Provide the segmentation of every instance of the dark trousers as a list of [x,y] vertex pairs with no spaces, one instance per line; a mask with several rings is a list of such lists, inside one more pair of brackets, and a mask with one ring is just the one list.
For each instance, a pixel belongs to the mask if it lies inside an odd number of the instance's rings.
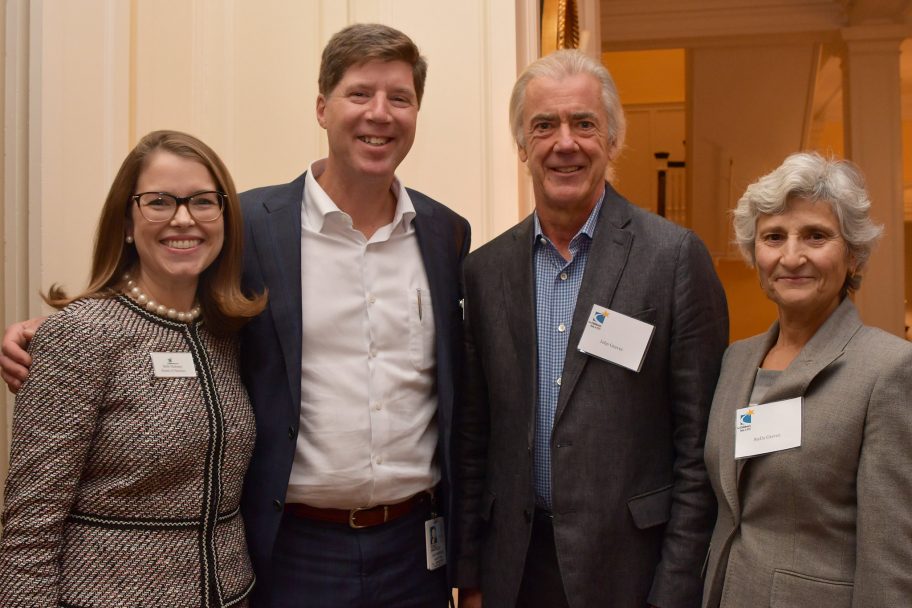
[[525,562],[524,571],[516,606],[518,608],[569,608],[563,585],[556,553],[553,529],[553,522],[551,516],[545,512],[537,509],[535,513],[531,539]]
[[283,516],[273,554],[268,594],[271,598],[270,608],[444,608],[448,606],[450,591],[447,586],[445,566],[428,572],[426,562],[424,522],[430,517],[430,505],[420,505],[407,515],[386,524],[364,529],[353,529],[346,525],[299,518],[287,513]]

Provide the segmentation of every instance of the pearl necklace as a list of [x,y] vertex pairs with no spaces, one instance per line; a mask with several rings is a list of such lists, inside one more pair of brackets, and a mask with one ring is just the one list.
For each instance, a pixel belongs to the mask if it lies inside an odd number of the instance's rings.
[[185,312],[170,308],[156,302],[147,296],[132,279],[129,274],[125,274],[123,278],[126,283],[126,288],[123,292],[128,295],[136,302],[148,311],[163,317],[181,322],[190,322],[198,318],[201,314],[201,310],[198,303],[189,311]]

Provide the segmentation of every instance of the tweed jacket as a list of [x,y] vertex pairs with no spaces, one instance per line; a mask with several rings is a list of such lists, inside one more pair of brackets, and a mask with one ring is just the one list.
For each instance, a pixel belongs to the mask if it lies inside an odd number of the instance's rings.
[[912,416],[912,344],[862,323],[851,300],[845,299],[764,395],[763,403],[802,396],[801,447],[734,461],[736,409],[747,406],[757,368],[778,337],[778,323],[763,335],[733,344],[726,353],[710,419],[705,456],[719,508],[707,563],[703,607],[748,608],[826,606],[830,608],[871,608],[912,606]]
[[[725,297],[706,248],[693,233],[636,207],[608,185],[572,318],[551,441],[554,541],[565,592],[571,608],[642,607],[647,601],[663,608],[697,608],[701,595],[700,572],[715,514],[715,505],[702,460],[704,435],[714,386],[727,341],[728,321]],[[531,532],[535,499],[532,479],[537,377],[536,308],[532,257],[534,237],[531,217],[471,254],[465,264],[466,374],[454,432],[457,479],[457,580],[460,586],[481,587],[485,608],[514,608],[520,585]],[[655,326],[641,370],[636,372],[581,353],[577,348],[596,303]]]
[[[114,608],[129,606],[173,608],[244,606],[253,581],[239,508],[241,485],[254,442],[254,419],[238,368],[237,341],[213,337],[201,322],[181,323],[154,316],[123,296],[77,301],[44,322],[29,345],[33,361],[29,376],[17,395],[0,548],[0,605],[5,608],[67,606]],[[196,377],[157,377],[149,353],[191,353]]]

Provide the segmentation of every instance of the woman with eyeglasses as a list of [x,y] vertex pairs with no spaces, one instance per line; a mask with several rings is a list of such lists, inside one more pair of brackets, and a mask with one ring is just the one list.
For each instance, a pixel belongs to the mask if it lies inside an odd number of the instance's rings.
[[265,295],[247,296],[240,289],[242,223],[235,187],[222,161],[208,146],[192,136],[174,131],[156,131],[144,137],[125,159],[114,180],[101,213],[88,288],[73,298],[54,285],[44,300],[61,310],[41,324],[30,344],[31,369],[16,398],[0,551],[0,606],[243,606],[254,583],[239,508],[242,481],[254,444],[254,419],[238,368],[236,330],[265,306]]

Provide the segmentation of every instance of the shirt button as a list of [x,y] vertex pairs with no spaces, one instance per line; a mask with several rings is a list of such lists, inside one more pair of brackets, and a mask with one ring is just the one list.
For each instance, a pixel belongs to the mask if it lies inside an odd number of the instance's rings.
[[556,384],[559,386],[561,386],[562,381],[561,377],[558,377],[556,381]]
[[379,411],[382,409],[382,404],[379,402],[378,402],[374,404],[374,410]]
[[368,299],[369,304],[374,304],[376,301],[376,296],[372,294],[369,294]]
[[369,353],[370,358],[376,358],[377,354],[377,352],[375,348],[371,347]]
[[558,331],[562,333],[563,332],[565,332],[566,328],[565,324],[562,323],[558,325]]
[[377,457],[376,460],[376,464],[380,465],[384,462],[383,461],[382,457]]
[[565,282],[568,278],[568,274],[566,272],[562,272],[560,275],[560,279]]

